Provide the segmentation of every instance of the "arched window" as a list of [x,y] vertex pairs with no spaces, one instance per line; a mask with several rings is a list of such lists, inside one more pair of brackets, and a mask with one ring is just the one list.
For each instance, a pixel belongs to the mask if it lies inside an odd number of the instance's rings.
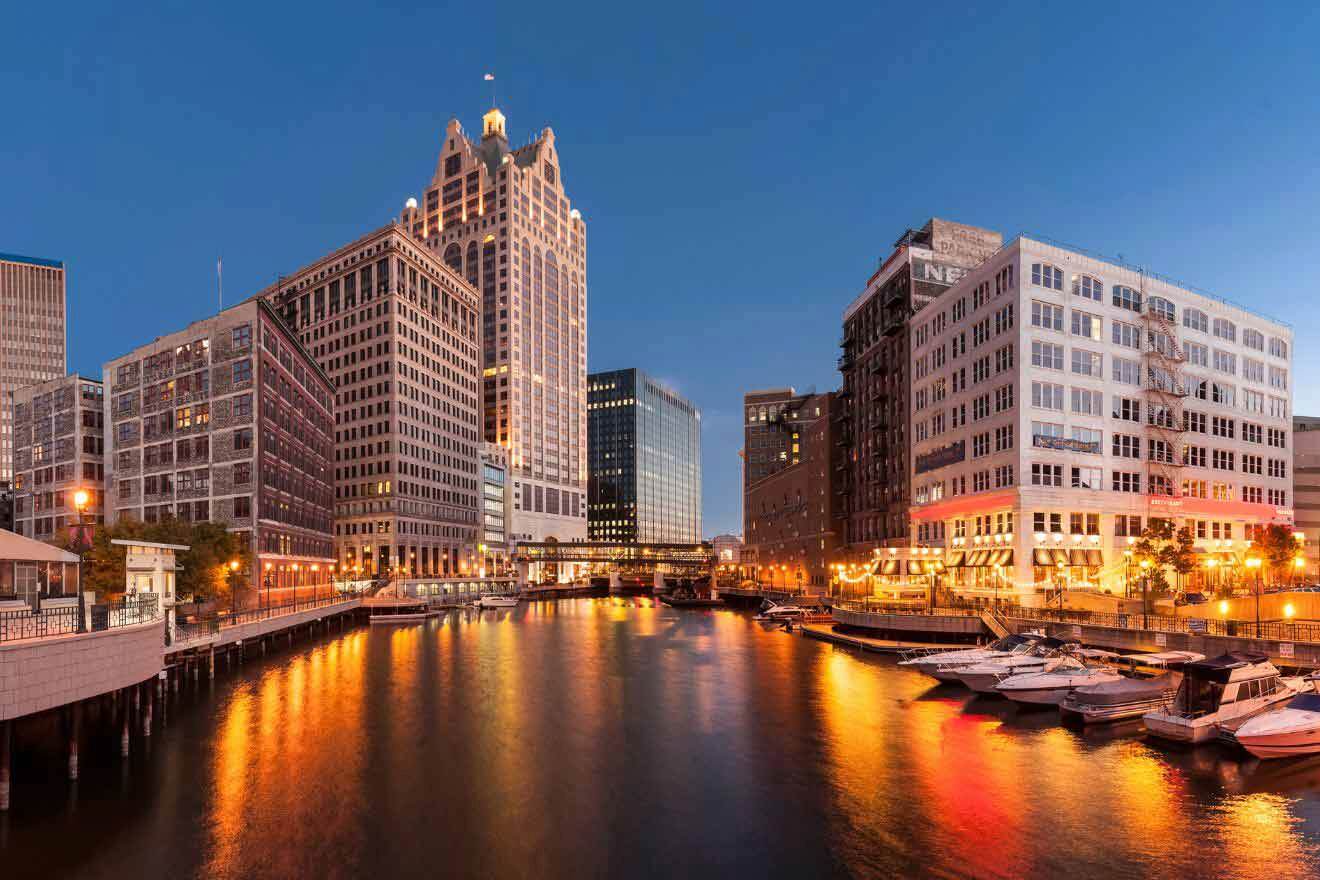
[[443,260],[453,271],[462,273],[462,252],[460,246],[456,243],[452,243],[445,249]]
[[1201,332],[1208,332],[1208,316],[1203,312],[1194,308],[1188,308],[1184,310],[1183,323],[1184,327]]
[[1080,275],[1074,283],[1073,294],[1098,302],[1103,300],[1103,284],[1096,278],[1086,275]]
[[1244,345],[1258,351],[1264,351],[1265,341],[1265,337],[1261,332],[1254,329],[1244,328],[1242,336]]
[[1138,313],[1142,311],[1142,298],[1140,292],[1128,286],[1114,285],[1112,289],[1112,302],[1114,306],[1130,310]]
[[1032,284],[1061,291],[1063,284],[1063,271],[1057,267],[1046,263],[1034,263],[1032,267]]
[[1237,332],[1236,325],[1230,320],[1222,318],[1216,318],[1213,322],[1213,336],[1223,339],[1236,342]]
[[1176,311],[1174,305],[1168,300],[1164,298],[1156,296],[1152,296],[1148,299],[1150,312],[1156,316],[1162,318],[1167,321],[1174,321],[1176,316]]

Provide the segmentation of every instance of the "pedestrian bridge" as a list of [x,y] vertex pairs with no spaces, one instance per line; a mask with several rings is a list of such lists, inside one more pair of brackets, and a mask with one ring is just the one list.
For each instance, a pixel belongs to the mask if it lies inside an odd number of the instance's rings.
[[653,568],[660,565],[702,568],[712,567],[716,560],[712,545],[706,542],[689,544],[600,542],[549,542],[517,543],[512,554],[513,561],[522,564],[540,563],[547,564],[605,564],[641,568]]

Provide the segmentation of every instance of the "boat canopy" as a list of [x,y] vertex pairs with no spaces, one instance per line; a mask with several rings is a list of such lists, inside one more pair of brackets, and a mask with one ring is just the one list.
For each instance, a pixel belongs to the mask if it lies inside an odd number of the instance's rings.
[[1269,658],[1264,654],[1253,652],[1230,652],[1214,658],[1186,664],[1185,669],[1188,674],[1204,680],[1225,684],[1229,682],[1233,671],[1239,669],[1268,662]]
[[1320,713],[1320,694],[1312,693],[1303,693],[1293,697],[1287,705],[1287,708],[1303,710]]
[[1080,687],[1074,693],[1074,701],[1079,705],[1106,706],[1161,699],[1167,694],[1177,689],[1182,676],[1177,672],[1167,672],[1161,675],[1147,679],[1122,678],[1097,684]]
[[1157,652],[1156,653],[1125,655],[1122,659],[1138,665],[1156,667],[1167,667],[1205,660],[1204,655],[1195,652],[1181,651]]

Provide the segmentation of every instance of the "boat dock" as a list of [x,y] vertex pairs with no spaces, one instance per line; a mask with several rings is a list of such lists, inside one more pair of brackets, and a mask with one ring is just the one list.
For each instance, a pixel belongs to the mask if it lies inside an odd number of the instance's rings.
[[910,650],[927,648],[936,649],[946,649],[950,647],[948,643],[884,639],[835,631],[831,623],[802,623],[798,628],[804,636],[873,653],[897,655]]

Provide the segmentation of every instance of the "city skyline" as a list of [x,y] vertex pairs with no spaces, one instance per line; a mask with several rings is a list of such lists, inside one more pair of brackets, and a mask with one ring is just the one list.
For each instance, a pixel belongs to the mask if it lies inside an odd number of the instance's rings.
[[[290,39],[297,21],[279,18],[255,35],[232,20],[190,11],[139,22],[132,11],[113,20],[117,49],[98,39],[108,22],[91,15],[47,38],[38,22],[17,22],[34,35],[0,70],[18,112],[40,123],[0,154],[12,209],[0,223],[0,248],[64,261],[69,273],[69,371],[91,373],[126,348],[215,312],[215,261],[223,255],[228,306],[319,256],[326,242],[343,241],[393,218],[435,156],[450,115],[474,132],[492,97],[482,72],[495,71],[495,97],[511,122],[510,141],[521,145],[548,123],[571,156],[568,184],[592,232],[589,372],[641,364],[702,409],[706,534],[737,531],[741,392],[780,385],[839,387],[833,344],[841,314],[900,229],[927,215],[953,217],[1005,233],[1032,229],[1291,318],[1301,339],[1316,320],[1301,310],[1320,257],[1305,248],[1307,208],[1320,186],[1309,162],[1316,75],[1298,22],[1251,21],[1267,51],[1237,44],[1243,22],[1228,14],[1203,20],[1189,42],[1182,13],[1163,9],[1144,17],[1140,36],[1120,20],[1041,22],[1008,9],[965,14],[953,29],[939,10],[903,10],[909,45],[877,60],[867,34],[893,14],[877,8],[828,23],[746,25],[735,10],[698,14],[709,40],[682,43],[685,17],[596,45],[572,23],[528,15],[501,49],[461,49],[383,93],[361,76],[361,60],[311,78],[299,67],[350,41],[381,46],[390,28],[426,26],[426,16],[387,11],[349,27],[327,23],[321,47]],[[1020,64],[986,80],[973,67],[975,48],[997,43],[1020,46]],[[722,60],[711,46],[724,40],[800,48],[798,65],[781,70],[772,51]],[[645,256],[675,256],[687,271],[678,284],[638,269]],[[156,29],[186,25],[211,34],[198,45],[165,45]],[[641,349],[620,329],[637,321],[640,303],[656,339]],[[902,143],[879,135],[895,113],[924,135]],[[801,159],[832,139],[851,145],[807,173]],[[218,63],[240,37],[255,59],[249,70]],[[1299,382],[1297,412],[1320,409],[1320,393]],[[1314,355],[1303,348],[1294,367],[1301,376],[1315,368]],[[281,83],[272,99],[250,97],[269,81]],[[940,176],[893,173],[939,164]],[[740,346],[757,356],[730,359],[722,351]],[[691,221],[704,213],[722,218],[720,227]],[[1264,125],[1277,135],[1263,140],[1246,134]],[[421,71],[422,61],[401,60],[403,72]],[[78,194],[74,224],[67,193]],[[566,45],[584,57],[564,62]]]

